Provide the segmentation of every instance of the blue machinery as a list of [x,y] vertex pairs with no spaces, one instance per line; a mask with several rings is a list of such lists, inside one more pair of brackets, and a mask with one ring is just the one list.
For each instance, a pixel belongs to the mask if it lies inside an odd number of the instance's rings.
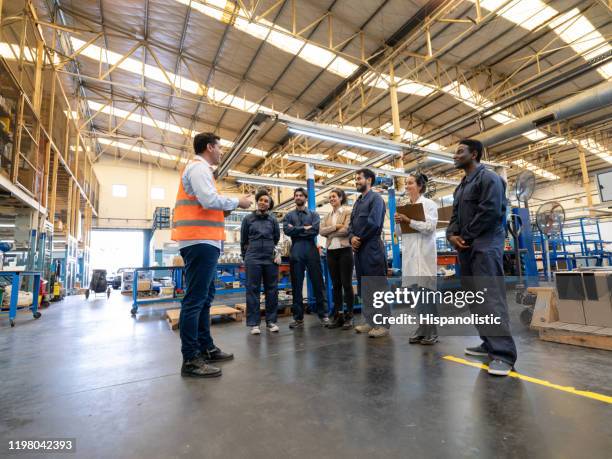
[[527,286],[531,286],[538,279],[538,272],[533,241],[534,241],[530,220],[529,212],[529,208],[522,208],[512,207],[511,213],[520,217],[515,221],[519,222],[520,229],[518,235],[520,260],[522,275],[526,280]]
[[[599,220],[587,217],[582,217],[575,221],[565,223],[564,227],[560,234],[548,239],[548,247],[543,235],[538,231],[535,241],[537,250],[543,254],[548,249],[551,267],[555,269],[563,269],[572,270],[578,267],[612,265],[612,252],[604,250],[604,245],[608,242],[601,239]],[[547,270],[546,257],[542,258],[545,272]],[[570,250],[574,247],[579,250]]]
[[[9,310],[8,314],[11,327],[15,327],[15,322],[16,314],[18,309],[31,309],[34,318],[37,319],[42,315],[38,312],[39,298],[39,292],[41,273],[32,271],[8,271],[0,271],[0,277],[9,277],[11,284],[11,294]],[[28,277],[32,277],[33,302],[31,306],[25,307],[18,307],[18,302],[19,292],[23,279]],[[6,314],[4,311],[0,314]]]

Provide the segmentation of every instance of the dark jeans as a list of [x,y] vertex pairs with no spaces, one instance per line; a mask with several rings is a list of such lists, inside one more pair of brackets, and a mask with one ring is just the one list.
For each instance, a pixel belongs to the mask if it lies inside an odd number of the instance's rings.
[[[387,262],[384,244],[380,237],[375,237],[362,244],[358,251],[354,253],[355,267],[358,283],[358,288],[359,294],[362,300],[362,312],[366,323],[373,327],[377,326],[373,319],[376,314],[381,314],[386,317],[391,316],[391,309],[389,304],[385,302],[384,306],[379,309],[375,309],[370,303],[372,298],[366,298],[367,296],[363,288],[364,278],[372,277],[369,290],[384,291],[388,290],[388,285],[386,281],[387,269]],[[386,323],[381,327],[390,328],[390,324]]]
[[210,332],[210,309],[215,293],[216,268],[220,250],[209,244],[201,243],[181,249],[180,252],[185,264],[186,290],[185,297],[183,298],[179,321],[179,328],[181,340],[181,351],[185,360],[194,359],[198,354],[215,348]]
[[344,300],[347,306],[346,317],[349,318],[353,316],[353,311],[354,297],[352,283],[352,277],[354,264],[352,250],[349,246],[345,248],[337,249],[327,251],[327,262],[332,283],[333,289],[333,299],[334,303],[333,316],[336,318],[343,309],[343,291],[344,293]]
[[325,293],[326,291],[323,279],[320,256],[317,248],[312,241],[298,241],[291,247],[290,268],[292,286],[293,302],[293,316],[295,320],[303,320],[304,315],[303,300],[303,285],[306,269],[311,281],[317,307],[318,316],[322,318],[327,315],[327,302]]
[[[477,326],[478,331],[483,342],[483,347],[488,351],[490,359],[498,359],[513,365],[517,358],[517,350],[510,329],[508,310],[505,287],[503,280],[503,250],[504,238],[503,234],[482,237],[474,241],[468,250],[457,252],[460,265],[461,276],[472,277],[469,283],[479,289],[487,288],[486,300],[482,305],[474,304],[470,306],[471,312],[477,314],[493,314],[502,318],[502,324],[495,327],[493,334],[487,332],[487,327]],[[490,326],[488,330],[492,330]]]
[[246,290],[247,312],[247,326],[253,327],[260,325],[260,295],[262,279],[263,279],[265,298],[265,309],[266,323],[275,323],[277,319],[278,297],[278,265],[273,263],[268,263],[264,264],[246,264],[246,280],[247,286]]

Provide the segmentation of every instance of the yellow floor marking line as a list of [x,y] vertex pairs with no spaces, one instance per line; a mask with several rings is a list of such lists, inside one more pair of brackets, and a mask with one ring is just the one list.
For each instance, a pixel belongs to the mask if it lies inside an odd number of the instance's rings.
[[[589,391],[578,390],[573,387],[567,386],[563,386],[551,383],[548,381],[520,374],[512,370],[509,375],[509,376],[540,385],[561,391],[584,397],[593,399],[607,403],[612,404],[612,396],[605,395]],[[488,365],[475,362],[449,355],[443,357],[443,359],[481,369],[488,370]]]

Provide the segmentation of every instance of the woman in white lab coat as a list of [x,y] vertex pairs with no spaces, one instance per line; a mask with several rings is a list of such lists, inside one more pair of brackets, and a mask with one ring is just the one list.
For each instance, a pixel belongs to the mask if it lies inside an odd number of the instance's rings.
[[[399,230],[400,223],[408,224],[415,232],[408,233],[401,236],[402,244],[402,275],[404,287],[421,287],[431,290],[436,289],[437,261],[436,234],[436,227],[438,219],[438,208],[435,202],[423,196],[426,190],[428,177],[421,173],[413,173],[406,180],[406,199],[402,204],[422,204],[425,217],[425,221],[412,220],[404,215],[396,213],[395,220]],[[413,344],[419,343],[430,346],[438,341],[436,325],[420,325],[413,336],[408,341]],[[436,314],[435,305],[427,305],[420,304],[415,308],[418,314]]]

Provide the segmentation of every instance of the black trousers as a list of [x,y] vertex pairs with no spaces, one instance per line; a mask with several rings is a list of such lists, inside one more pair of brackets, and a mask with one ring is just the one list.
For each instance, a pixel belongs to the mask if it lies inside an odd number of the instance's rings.
[[[388,291],[388,284],[386,279],[387,271],[387,261],[384,243],[380,237],[375,237],[362,244],[358,251],[354,253],[355,267],[358,283],[358,291],[363,303],[362,308],[362,313],[366,323],[373,327],[377,325],[375,321],[375,315],[380,314],[385,317],[391,316],[391,308],[389,304],[385,302],[382,308],[377,309],[372,306],[372,299],[369,295],[374,291]],[[390,328],[390,324],[384,323],[383,328]],[[366,281],[368,284],[368,288],[363,288]]]
[[487,291],[486,300],[483,304],[473,304],[469,307],[472,313],[481,315],[492,314],[501,318],[501,326],[477,326],[478,332],[491,359],[499,359],[513,366],[517,358],[517,352],[514,340],[511,334],[505,288],[503,266],[503,251],[504,237],[502,233],[475,240],[468,250],[458,252],[458,256],[463,284],[470,288]]
[[327,251],[327,262],[333,289],[333,300],[334,304],[333,315],[336,318],[343,309],[343,292],[344,294],[344,301],[347,307],[346,316],[348,318],[353,316],[354,295],[352,285],[352,278],[354,263],[351,246]]
[[181,349],[184,360],[190,360],[205,352],[216,348],[210,333],[210,310],[215,294],[215,281],[220,250],[206,243],[201,243],[183,248],[180,251],[185,263],[186,292],[182,302],[179,320],[179,329],[181,341]]
[[327,307],[326,292],[322,272],[321,261],[318,249],[312,241],[298,241],[292,245],[290,261],[290,270],[292,286],[293,302],[293,315],[295,320],[303,320],[304,315],[303,298],[303,285],[306,269],[311,280],[316,302],[318,316],[322,318],[327,315]]
[[278,265],[273,263],[263,263],[259,264],[249,263],[246,266],[246,282],[247,286],[246,290],[247,312],[247,326],[251,327],[260,325],[260,300],[261,284],[263,279],[265,297],[265,317],[266,323],[276,323],[277,318],[278,298]]

